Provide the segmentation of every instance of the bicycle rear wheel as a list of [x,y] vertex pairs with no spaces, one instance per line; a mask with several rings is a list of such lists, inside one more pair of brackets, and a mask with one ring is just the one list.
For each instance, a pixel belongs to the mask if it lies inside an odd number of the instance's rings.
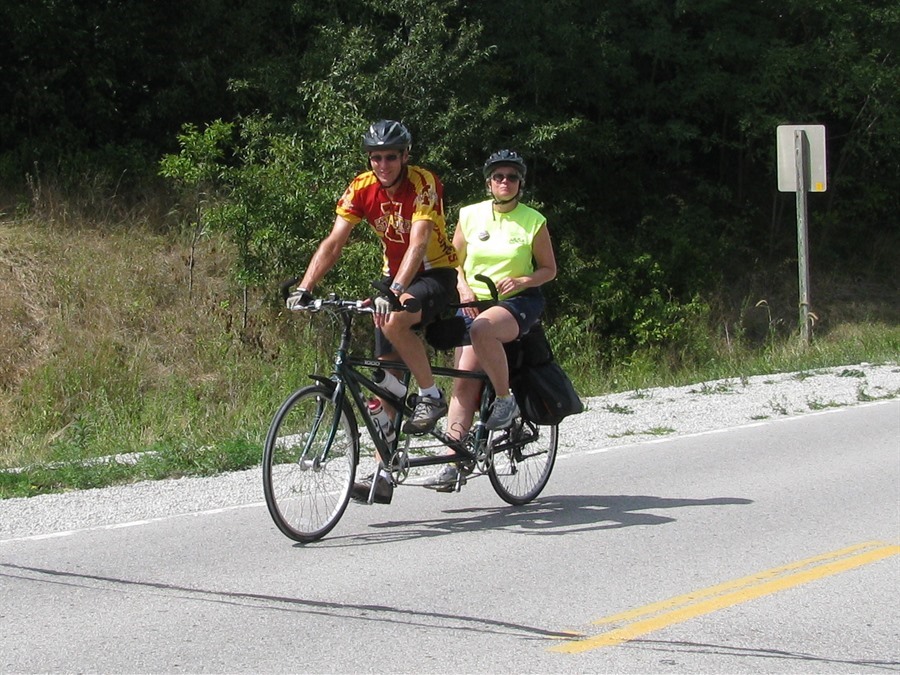
[[488,474],[492,485],[499,496],[509,504],[522,505],[531,501],[538,496],[547,484],[555,462],[558,442],[558,426],[538,426],[519,418],[511,428],[495,434],[491,441],[493,455]]
[[356,420],[346,405],[337,411],[330,389],[321,385],[311,385],[294,392],[284,403],[274,417],[266,439],[263,460],[263,482],[265,499],[270,515],[281,532],[291,539],[301,542],[310,542],[320,539],[336,525],[346,509],[354,480],[358,454],[358,436]]

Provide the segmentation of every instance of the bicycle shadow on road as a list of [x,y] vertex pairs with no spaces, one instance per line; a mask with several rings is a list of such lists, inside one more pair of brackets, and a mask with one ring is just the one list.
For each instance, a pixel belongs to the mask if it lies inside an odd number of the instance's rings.
[[445,509],[442,517],[428,519],[396,520],[368,524],[368,528],[380,531],[372,534],[357,534],[331,538],[322,544],[340,546],[390,542],[472,531],[500,529],[523,534],[549,536],[645,525],[660,525],[676,521],[675,517],[653,513],[658,510],[705,506],[747,505],[753,503],[751,499],[724,497],[701,499],[679,498],[667,498],[645,495],[573,495],[567,496],[548,496],[521,507],[503,506],[492,508],[475,508]]

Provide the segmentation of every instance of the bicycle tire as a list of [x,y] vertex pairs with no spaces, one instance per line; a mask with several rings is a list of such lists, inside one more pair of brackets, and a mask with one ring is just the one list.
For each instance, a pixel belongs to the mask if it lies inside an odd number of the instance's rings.
[[335,436],[330,438],[336,411],[331,389],[321,385],[310,385],[297,390],[286,399],[274,417],[266,438],[263,459],[263,482],[266,505],[275,524],[282,533],[295,541],[307,543],[320,539],[333,529],[346,509],[354,481],[359,449],[359,437],[356,419],[346,403],[340,412]]
[[519,418],[510,429],[495,434],[491,441],[493,447],[492,458],[488,473],[491,484],[498,495],[507,503],[518,506],[530,502],[540,494],[548,482],[556,459],[558,443],[558,426],[539,426],[528,423]]

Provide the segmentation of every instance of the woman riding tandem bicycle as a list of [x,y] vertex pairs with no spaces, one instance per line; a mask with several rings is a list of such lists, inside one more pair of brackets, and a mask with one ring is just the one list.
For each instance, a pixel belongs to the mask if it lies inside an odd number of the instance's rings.
[[[490,199],[461,209],[453,241],[461,263],[457,283],[461,304],[490,299],[490,289],[477,276],[485,276],[495,281],[500,303],[481,311],[476,307],[463,307],[458,311],[466,319],[468,334],[464,345],[456,350],[456,368],[473,371],[484,370],[497,395],[484,426],[490,431],[508,427],[520,412],[510,389],[510,376],[504,344],[514,341],[529,331],[540,318],[546,303],[539,287],[555,278],[557,269],[551,240],[544,215],[520,202],[527,172],[525,161],[514,151],[504,149],[490,155],[482,167],[485,183]],[[470,379],[455,379],[447,423],[449,438],[460,439],[468,434],[479,404],[480,383]],[[466,480],[455,464],[448,464],[437,475],[426,481],[425,486],[444,492],[456,490]]]

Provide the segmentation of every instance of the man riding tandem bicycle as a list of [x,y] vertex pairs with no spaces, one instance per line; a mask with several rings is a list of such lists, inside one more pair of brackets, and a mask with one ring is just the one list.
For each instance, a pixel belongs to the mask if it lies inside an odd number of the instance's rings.
[[[546,484],[555,461],[558,431],[556,424],[541,426],[520,411],[511,393],[506,349],[534,328],[544,307],[539,287],[557,273],[544,216],[519,202],[527,169],[519,154],[505,149],[491,155],[482,169],[490,201],[464,208],[451,246],[445,236],[440,180],[425,169],[406,166],[412,137],[401,123],[385,119],[372,125],[362,140],[372,170],[357,176],[338,203],[336,225],[315,254],[300,284],[286,302],[293,311],[327,312],[338,318],[342,331],[331,376],[313,375],[314,383],[290,395],[273,420],[265,444],[263,474],[266,504],[278,528],[291,539],[313,542],[328,533],[340,519],[350,499],[390,504],[394,486],[403,484],[413,468],[444,464],[444,469],[421,485],[443,492],[459,490],[471,475],[488,475],[497,493],[510,504],[523,504],[535,498]],[[372,302],[313,297],[311,289],[335,263],[354,224],[365,217],[382,240],[385,264],[381,282],[372,282],[381,292]],[[436,328],[449,323],[459,329],[451,344],[456,347],[455,368],[432,368],[419,333],[440,337]],[[352,323],[358,314],[371,314],[376,324],[376,360],[351,353]],[[434,375],[452,377],[454,382],[446,432],[435,425],[449,410],[434,382]],[[355,482],[361,451],[373,452],[376,470],[360,482]],[[452,304],[446,282],[456,278],[456,292],[465,302]],[[446,308],[459,308],[455,319],[435,321]],[[419,384],[418,394],[407,394],[412,374]],[[432,445],[411,444],[413,438],[425,436]],[[480,273],[480,269],[498,275],[498,284]]]

